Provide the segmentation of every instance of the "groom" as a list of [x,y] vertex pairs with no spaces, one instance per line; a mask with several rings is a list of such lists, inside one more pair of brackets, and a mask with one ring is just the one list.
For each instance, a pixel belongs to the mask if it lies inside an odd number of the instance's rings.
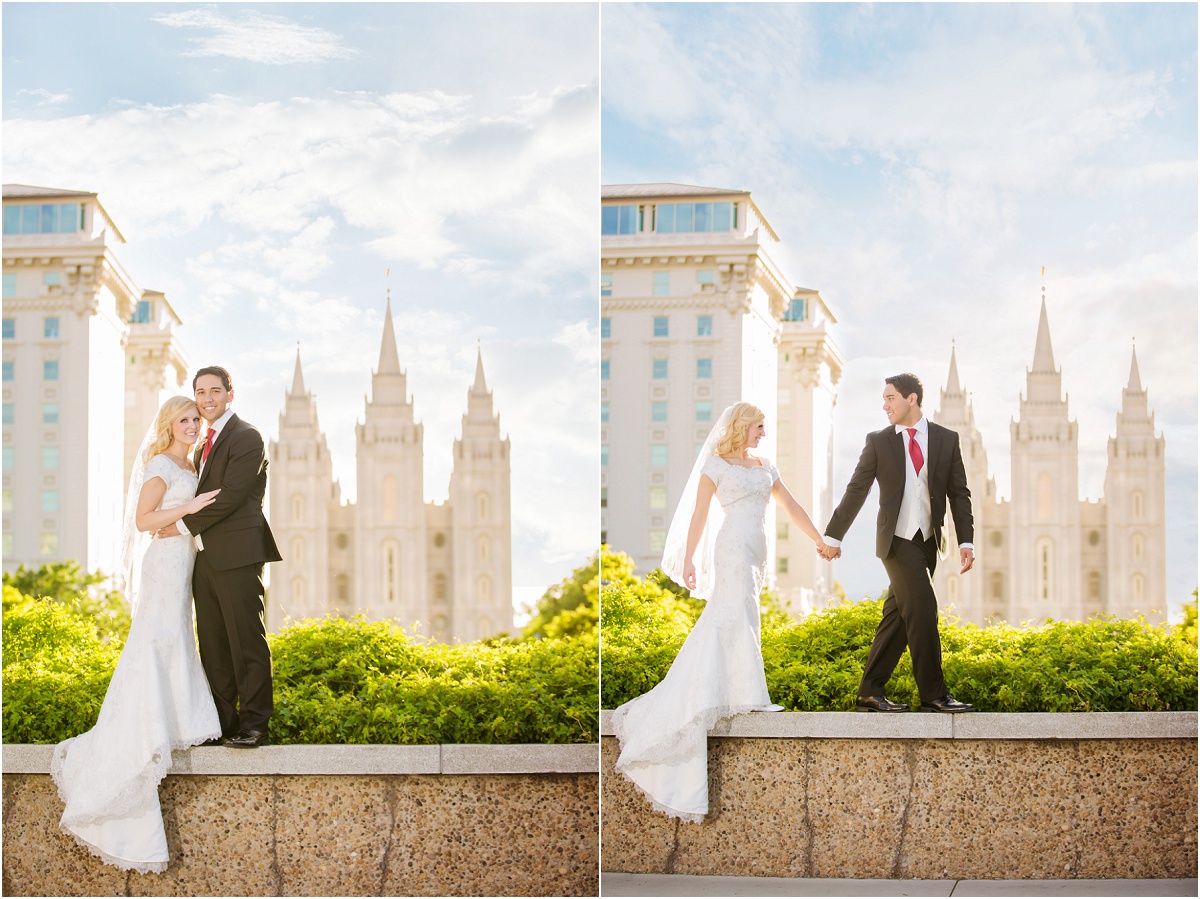
[[969,570],[974,562],[971,500],[957,433],[928,421],[922,414],[923,387],[916,376],[906,373],[886,379],[882,406],[892,426],[869,435],[853,476],[825,531],[828,548],[822,555],[831,560],[841,555],[840,544],[875,481],[879,484],[880,508],[877,520],[876,549],[891,582],[856,699],[856,711],[875,712],[909,711],[908,706],[887,700],[883,689],[908,645],[922,711],[952,713],[974,711],[974,706],[951,698],[943,678],[937,604],[930,577],[935,569],[939,547],[944,548],[942,530],[948,500],[960,546],[961,574]]
[[254,427],[239,418],[230,407],[234,394],[229,373],[218,365],[199,369],[192,382],[198,409],[208,426],[205,441],[195,449],[194,462],[199,474],[198,492],[220,488],[216,500],[202,511],[185,516],[158,535],[192,534],[198,550],[192,581],[201,659],[219,715],[225,746],[247,748],[269,744],[268,722],[273,710],[271,658],[266,638],[263,575],[264,563],[282,560],[262,510],[268,467],[262,437]]

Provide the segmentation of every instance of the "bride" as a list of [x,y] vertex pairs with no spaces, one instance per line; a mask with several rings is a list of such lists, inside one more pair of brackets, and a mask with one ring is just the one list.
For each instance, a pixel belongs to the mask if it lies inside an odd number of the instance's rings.
[[171,750],[199,744],[222,735],[216,710],[198,655],[193,625],[190,582],[196,550],[187,536],[151,540],[148,534],[212,503],[219,490],[195,496],[197,477],[187,452],[196,441],[201,420],[194,400],[176,395],[164,402],[135,460],[126,507],[122,556],[126,594],[132,606],[132,624],[94,728],[55,747],[50,770],[66,808],[59,827],[106,863],[143,873],[166,871],[169,859],[165,831],[158,799],[158,785],[171,766]]
[[761,651],[759,597],[767,571],[767,507],[773,494],[793,522],[821,548],[825,543],[807,513],[792,496],[769,461],[750,454],[766,434],[764,412],[743,401],[725,409],[699,453],[666,537],[662,566],[665,573],[707,604],[663,680],[647,693],[617,708],[612,723],[621,748],[615,769],[635,784],[659,812],[691,822],[700,822],[708,811],[707,733],[718,719],[750,711],[780,711],[768,694]]

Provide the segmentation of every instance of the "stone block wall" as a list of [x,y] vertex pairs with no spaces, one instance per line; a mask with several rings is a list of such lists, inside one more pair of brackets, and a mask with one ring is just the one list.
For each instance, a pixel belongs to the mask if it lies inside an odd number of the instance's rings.
[[171,896],[179,895],[312,896],[597,895],[599,866],[597,746],[592,746],[274,747],[252,750],[198,748],[175,754],[174,771],[159,788],[172,864],[165,873],[141,875],[106,866],[58,829],[62,806],[48,771],[50,746],[4,746],[3,887],[4,895]]
[[1034,715],[894,716],[831,713],[749,714],[722,723],[708,742],[710,813],[701,824],[686,824],[655,812],[630,783],[612,771],[619,750],[605,714],[602,720],[603,869],[611,872],[825,878],[1026,879],[1088,878],[1190,878],[1197,871],[1197,750],[1195,713]]

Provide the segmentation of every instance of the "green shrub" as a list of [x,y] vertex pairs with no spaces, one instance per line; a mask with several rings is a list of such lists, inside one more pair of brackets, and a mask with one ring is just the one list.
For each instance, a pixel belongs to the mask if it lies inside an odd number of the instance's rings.
[[[366,743],[389,744],[490,743],[592,743],[598,739],[598,642],[595,629],[567,638],[501,639],[449,646],[420,642],[392,623],[330,618],[297,623],[269,637],[273,655],[275,710],[270,726],[275,743]],[[91,619],[50,600],[35,600],[6,585],[4,591],[3,646],[3,738],[7,743],[54,743],[93,727],[119,653],[119,645],[100,642]]]
[[[1176,628],[1148,625],[1144,620],[1102,619],[1079,622],[1051,622],[1034,628],[999,624],[984,627],[941,620],[940,625],[945,676],[952,695],[985,711],[1004,712],[1197,710],[1197,656],[1195,644],[1179,637]],[[851,711],[865,662],[881,613],[882,599],[841,604],[796,622],[769,606],[769,597],[765,597],[768,608],[763,617],[762,645],[766,677],[772,700],[793,711]],[[659,572],[642,581],[632,578],[605,588],[602,597],[602,702],[611,709],[649,690],[663,678],[695,619],[695,606],[663,588]],[[907,651],[888,684],[889,698],[915,705],[919,700]]]
[[523,630],[525,636],[569,637],[596,631],[599,623],[598,597],[599,593],[599,553],[590,559],[587,564],[576,570],[559,584],[547,590],[537,603],[533,617]]
[[[51,563],[32,570],[21,564],[15,572],[3,574],[3,584],[15,589],[15,595],[33,597],[58,604],[86,620],[97,636],[105,643],[112,642],[122,646],[127,636],[131,621],[127,604],[122,594],[116,591],[103,591],[98,586],[108,578],[99,572],[88,574],[82,572],[77,562],[68,561],[60,563]],[[7,614],[7,598],[4,610]]]

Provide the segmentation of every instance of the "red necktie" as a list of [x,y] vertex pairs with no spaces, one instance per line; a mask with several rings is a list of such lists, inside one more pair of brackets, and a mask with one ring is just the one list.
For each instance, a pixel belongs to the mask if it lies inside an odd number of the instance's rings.
[[201,464],[203,465],[206,461],[211,451],[216,431],[211,427],[207,432],[206,441],[202,453]]
[[916,432],[916,428],[908,428],[907,430],[909,437],[909,453],[913,463],[916,474],[919,475],[923,464],[923,455],[915,436]]

